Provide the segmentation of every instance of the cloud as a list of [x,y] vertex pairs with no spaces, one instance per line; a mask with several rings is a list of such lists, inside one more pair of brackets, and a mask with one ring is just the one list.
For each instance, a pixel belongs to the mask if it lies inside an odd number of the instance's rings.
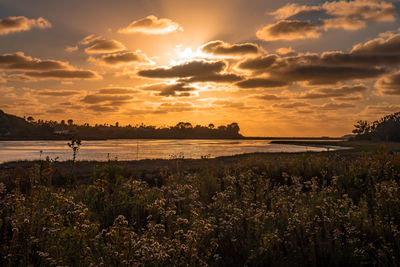
[[400,71],[394,73],[392,73],[385,76],[377,80],[376,84],[375,82],[375,87],[379,89],[384,95],[391,95],[396,96],[396,95],[400,96]]
[[229,83],[236,82],[244,79],[240,76],[235,74],[211,74],[213,75],[199,76],[193,77],[185,80],[185,81],[190,83],[193,82],[205,82],[224,83]]
[[37,58],[26,56],[21,51],[13,54],[0,54],[0,69],[7,71],[21,71],[24,73],[13,73],[8,75],[10,80],[13,79],[13,75],[17,75],[19,80],[33,81],[39,79],[101,79],[101,76],[95,72],[90,70],[81,70],[72,66],[67,62],[55,60],[44,60]]
[[358,44],[353,47],[351,51],[352,54],[361,55],[367,55],[396,56],[400,56],[400,33],[389,33],[386,38],[381,37],[373,39],[364,43]]
[[253,70],[251,71],[259,70],[263,70],[267,68],[273,64],[276,60],[277,58],[277,56],[273,55],[269,55],[267,56],[262,56],[254,58],[244,60],[238,64],[238,68],[246,70]]
[[25,56],[23,52],[17,52],[13,54],[0,54],[0,69],[15,70],[36,70],[40,71],[47,70],[62,69],[66,69],[73,68],[66,62],[54,60],[42,60],[37,58],[33,58],[28,56]]
[[251,109],[256,109],[259,107],[247,106],[246,105],[246,104],[242,102],[237,102],[230,100],[216,100],[218,101],[214,101],[213,104],[214,105],[225,108],[230,109],[248,110]]
[[114,40],[110,40],[103,37],[93,35],[89,35],[79,42],[79,45],[83,45],[86,46],[85,51],[86,53],[91,54],[96,54],[109,53],[118,52],[126,49],[126,48],[123,44],[118,41]]
[[183,31],[183,28],[177,23],[167,18],[158,18],[153,15],[151,15],[144,18],[134,21],[126,27],[122,28],[117,31],[120,33],[132,33],[155,34],[166,34],[171,33],[177,31]]
[[393,4],[389,2],[384,1],[368,0],[355,0],[353,1],[339,1],[325,2],[322,7],[328,15],[335,17],[344,18],[354,18],[360,21],[371,21],[390,22],[395,20],[395,8]]
[[252,78],[236,83],[237,86],[241,88],[247,88],[245,89],[252,88],[267,88],[280,87],[288,85],[288,83],[282,80],[275,80],[267,78]]
[[57,108],[55,109],[50,109],[45,112],[51,114],[58,113],[60,114],[65,113],[65,110]]
[[102,77],[95,72],[90,70],[52,70],[54,71],[34,72],[26,72],[25,75],[36,78],[45,79],[101,79]]
[[120,109],[117,107],[101,105],[91,105],[86,108],[96,112],[116,112]]
[[362,97],[361,96],[357,96],[351,97],[352,96],[347,97],[343,96],[345,97],[335,97],[334,100],[343,101],[357,101],[362,99]]
[[385,73],[387,71],[381,68],[367,67],[357,67],[337,66],[305,65],[301,66],[295,66],[277,67],[276,69],[269,71],[272,78],[288,82],[291,81],[305,81],[311,84],[333,84],[342,81],[361,79],[375,78]]
[[353,104],[347,103],[328,103],[324,104],[317,109],[322,110],[335,110],[351,108],[357,107]]
[[59,97],[71,96],[76,95],[81,93],[79,91],[67,90],[40,90],[42,91],[38,91],[37,94],[42,96]]
[[256,73],[263,73],[268,74],[270,80],[283,81],[287,83],[303,81],[313,84],[327,84],[350,80],[375,78],[385,73],[387,69],[377,66],[372,63],[380,63],[379,59],[373,57],[369,57],[370,59],[363,62],[361,58],[357,58],[358,56],[336,52],[334,53],[325,53],[321,55],[315,54],[309,54],[290,57],[276,57],[272,63],[265,64],[264,69],[261,63],[265,58],[257,58],[241,62],[238,66],[239,69],[246,67]]
[[141,89],[149,91],[157,91],[160,93],[156,94],[159,96],[172,97],[187,97],[191,95],[190,92],[191,92],[197,89],[196,88],[189,86],[184,83],[177,83],[173,84],[159,83],[160,84],[156,84],[142,87]]
[[287,98],[282,97],[272,94],[262,94],[260,95],[254,95],[252,98],[263,100],[271,101],[272,100],[280,100],[285,99]]
[[304,93],[297,98],[301,99],[320,99],[324,98],[341,97],[345,97],[352,94],[364,92],[369,88],[364,85],[360,84],[361,85],[348,86],[344,86],[337,88],[322,88],[314,90],[310,90],[310,91]]
[[188,102],[176,102],[172,103],[163,103],[159,105],[155,111],[152,112],[158,114],[163,114],[171,112],[180,112],[191,111],[194,109],[194,105],[192,103]]
[[[318,58],[314,57],[314,63],[319,64],[329,65],[354,66],[391,65],[400,63],[400,53],[396,55],[397,54],[382,54],[376,53],[378,54],[370,53],[371,54],[363,53],[357,53],[355,52],[347,53],[336,51],[332,52],[325,52]],[[311,56],[309,60],[312,60]]]
[[277,19],[284,19],[296,17],[297,18],[304,17],[312,15],[317,15],[322,14],[322,7],[318,6],[313,6],[299,5],[295,3],[290,3],[272,12],[268,13],[273,16]]
[[296,53],[297,52],[290,47],[284,48],[286,47],[284,47],[276,49],[276,53],[281,54],[279,55],[292,56],[296,54]]
[[[280,20],[273,24],[267,25],[258,31],[256,35],[259,39],[267,41],[282,40],[290,40],[312,38],[318,38],[322,32],[334,28],[348,30],[356,30],[365,27],[367,22],[390,22],[395,20],[395,8],[393,4],[389,2],[372,0],[356,0],[352,1],[328,1],[321,5],[311,6],[292,4],[288,4],[269,14]],[[312,21],[308,20],[299,20],[297,19],[316,15],[320,15],[320,19]]]
[[400,105],[396,105],[387,103],[382,103],[384,104],[374,105],[370,105],[365,108],[365,110],[368,114],[369,113],[375,117],[378,115],[376,114],[383,114],[388,115],[386,114],[391,113],[398,112],[400,109]]
[[377,78],[390,70],[390,65],[396,65],[400,64],[400,34],[395,33],[387,34],[385,38],[378,38],[364,44],[360,44],[354,47],[349,54],[341,51],[328,51],[321,54],[311,53],[284,56],[272,55],[260,56],[243,60],[236,65],[236,69],[251,71],[253,76],[261,74],[266,75],[272,80],[289,82],[306,82],[310,84],[331,84],[343,81]]
[[225,69],[226,63],[222,61],[209,62],[207,61],[193,61],[187,62],[182,64],[173,66],[168,68],[157,68],[142,70],[138,72],[139,76],[150,78],[179,78],[192,77],[213,75],[220,72]]
[[154,62],[149,59],[145,54],[140,51],[132,52],[127,51],[123,52],[103,55],[99,58],[91,57],[90,56],[89,61],[91,61],[101,65],[105,65],[109,66],[116,67],[124,66],[134,64],[154,64]]
[[38,28],[42,29],[49,28],[51,27],[51,23],[47,20],[41,17],[40,17],[36,19],[30,19],[26,17],[22,16],[16,16],[12,17],[9,17],[1,19],[0,20],[0,35],[5,35],[16,32],[32,30],[30,29],[34,28]]
[[88,104],[97,104],[102,103],[102,104],[106,103],[110,104],[117,101],[118,102],[125,102],[130,100],[133,99],[133,96],[127,95],[106,95],[94,94],[90,94],[92,95],[87,95],[83,98],[80,101]]
[[36,79],[28,76],[22,73],[11,73],[7,74],[5,72],[3,77],[2,77],[5,81],[6,82],[15,82],[13,81],[22,82],[35,82],[38,80]]
[[285,108],[289,109],[302,107],[306,107],[310,106],[309,104],[302,102],[293,102],[291,103],[274,104],[273,107],[276,108]]
[[318,38],[320,35],[321,23],[317,23],[309,21],[291,20],[281,20],[274,24],[271,24],[264,27],[256,32],[256,36],[260,39],[265,41],[286,40],[304,39],[311,38]]
[[255,44],[251,43],[232,44],[224,42],[220,40],[215,40],[217,41],[212,41],[207,43],[200,47],[200,49],[203,53],[210,54],[215,56],[232,57],[238,56],[253,55],[258,53],[260,48]]
[[106,88],[100,89],[98,90],[98,94],[115,94],[119,95],[126,94],[135,94],[141,91],[138,91],[140,90],[130,88],[120,87],[116,87],[112,88]]

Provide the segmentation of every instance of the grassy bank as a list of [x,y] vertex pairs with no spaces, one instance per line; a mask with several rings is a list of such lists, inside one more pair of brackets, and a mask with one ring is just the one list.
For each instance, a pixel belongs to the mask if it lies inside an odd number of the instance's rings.
[[364,151],[361,144],[354,151],[288,154],[256,154],[197,160],[153,160],[133,162],[77,162],[71,174],[71,162],[60,163],[49,161],[8,163],[0,171],[0,265],[58,265],[155,266],[257,266],[330,265],[400,265],[400,156],[388,154],[388,146],[368,146]]

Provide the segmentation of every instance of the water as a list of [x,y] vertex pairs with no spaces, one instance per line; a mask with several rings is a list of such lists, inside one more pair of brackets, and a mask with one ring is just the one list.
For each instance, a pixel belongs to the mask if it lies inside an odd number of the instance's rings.
[[[327,147],[311,147],[283,144],[272,144],[267,140],[164,140],[141,140],[128,139],[124,140],[112,140],[82,141],[82,146],[77,156],[77,160],[88,160],[105,161],[109,159],[128,160],[152,159],[159,158],[166,159],[183,156],[185,158],[201,158],[202,156],[215,157],[257,152],[298,152],[315,151],[313,152],[327,151]],[[68,160],[72,158],[72,151],[67,145],[67,141],[53,141],[0,141],[0,162],[20,160],[34,160],[40,158],[40,151],[42,151],[42,159],[49,157],[54,159],[58,156],[58,160]],[[342,149],[339,147],[329,146],[329,150]]]

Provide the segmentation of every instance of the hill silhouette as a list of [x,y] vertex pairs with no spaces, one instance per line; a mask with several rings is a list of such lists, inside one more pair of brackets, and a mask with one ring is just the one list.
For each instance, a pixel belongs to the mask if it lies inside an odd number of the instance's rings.
[[13,139],[68,139],[71,137],[78,137],[82,139],[134,139],[138,138],[143,139],[231,139],[244,138],[240,133],[240,128],[238,124],[234,122],[227,125],[216,126],[212,123],[207,126],[196,125],[194,126],[188,122],[180,122],[174,126],[166,127],[147,126],[143,124],[134,126],[130,125],[120,126],[118,122],[114,125],[104,124],[97,124],[92,126],[87,123],[81,125],[75,124],[70,118],[66,123],[64,119],[59,122],[53,121],[35,120],[33,117],[23,118],[8,114],[0,110],[0,139],[6,140]]
[[55,137],[51,129],[47,127],[37,127],[37,125],[33,123],[29,123],[26,119],[13,115],[7,114],[0,110],[0,138],[44,138]]

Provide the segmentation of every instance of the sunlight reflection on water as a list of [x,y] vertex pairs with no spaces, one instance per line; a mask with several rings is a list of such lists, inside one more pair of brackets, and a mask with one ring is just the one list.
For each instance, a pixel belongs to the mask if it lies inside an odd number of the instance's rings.
[[[267,140],[181,140],[145,140],[126,139],[122,140],[105,140],[83,141],[82,145],[77,157],[78,160],[89,160],[106,161],[108,158],[121,160],[152,159],[158,158],[167,159],[177,155],[182,155],[186,158],[200,158],[207,155],[211,157],[227,156],[246,153],[263,152],[303,152],[312,151],[314,152],[327,151],[327,147],[321,147],[301,146],[285,144],[272,144]],[[42,160],[48,156],[53,159],[57,157],[61,160],[66,160],[71,159],[72,153],[70,149],[67,145],[67,141],[0,141],[0,162],[20,160],[30,160],[39,159],[42,150]],[[330,150],[340,149],[341,148],[331,146]]]

